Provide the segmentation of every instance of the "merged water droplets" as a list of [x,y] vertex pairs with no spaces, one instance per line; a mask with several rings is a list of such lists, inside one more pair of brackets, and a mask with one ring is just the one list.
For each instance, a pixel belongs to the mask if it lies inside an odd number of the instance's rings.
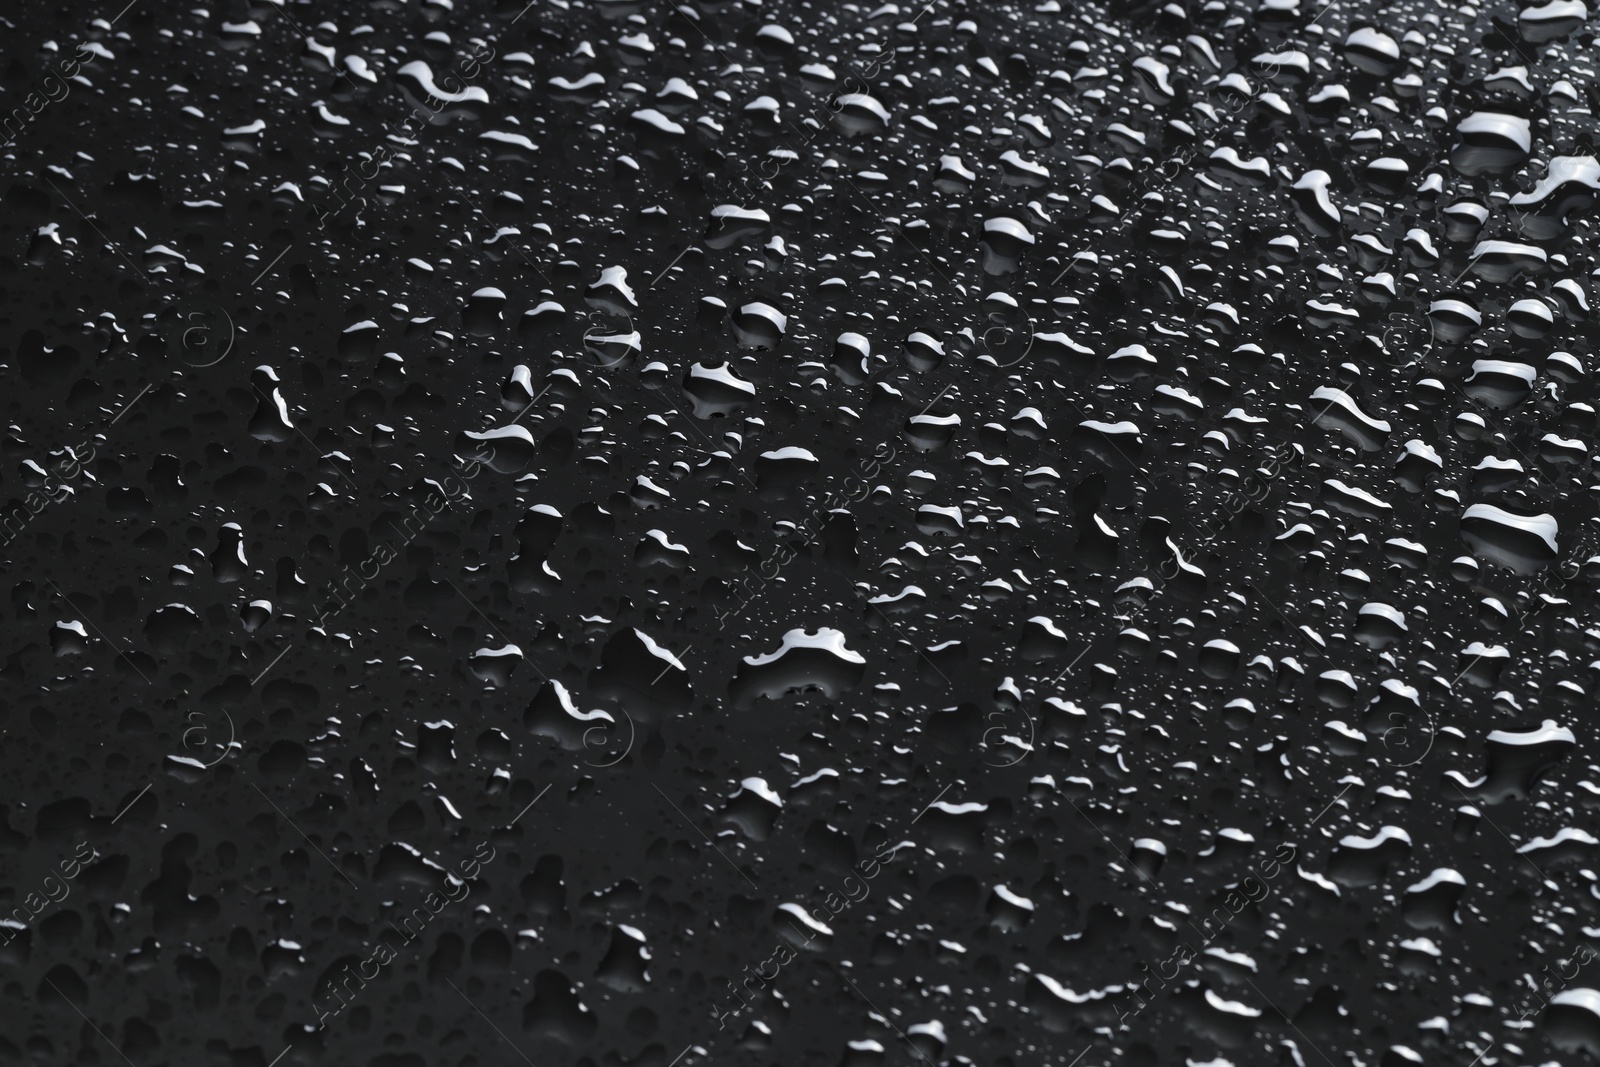
[[18,39],[83,67],[34,99],[20,72],[1,261],[19,385],[7,411],[5,728],[15,796],[0,826],[10,865],[0,950],[27,1018],[9,1051],[56,1060],[107,1039],[133,1061],[310,1058],[557,1058],[692,1065],[745,1052],[800,1062],[1487,1062],[1597,1055],[1593,975],[1566,965],[1594,940],[1593,566],[1592,212],[1597,188],[1590,11],[1580,2],[1476,6],[1003,4],[969,10],[624,3],[509,8],[333,6],[302,26],[280,10],[159,12],[19,28]]

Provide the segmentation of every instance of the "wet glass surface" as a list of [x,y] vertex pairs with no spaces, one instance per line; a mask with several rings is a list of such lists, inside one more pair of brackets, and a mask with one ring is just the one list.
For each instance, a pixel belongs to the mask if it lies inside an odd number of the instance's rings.
[[106,1064],[908,1065],[1569,1064],[1600,1058],[1600,772],[1593,739],[1600,647],[1593,323],[1596,47],[1586,4],[1301,2],[841,4],[615,0],[117,3],[0,14],[0,305],[5,311],[0,714],[0,1062]]

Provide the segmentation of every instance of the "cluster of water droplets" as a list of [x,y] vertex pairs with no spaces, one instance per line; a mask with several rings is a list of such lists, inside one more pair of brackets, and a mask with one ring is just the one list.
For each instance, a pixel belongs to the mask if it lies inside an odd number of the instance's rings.
[[[430,2],[158,10],[32,28],[41,66],[87,41],[83,80],[8,141],[0,278],[8,322],[5,725],[14,788],[0,843],[14,857],[0,958],[28,1019],[2,1047],[56,1060],[108,1039],[131,1060],[359,1056],[400,1063],[491,1057],[672,1064],[742,1054],[825,1062],[1430,1062],[1528,1062],[1600,1052],[1600,978],[1571,963],[1600,933],[1590,817],[1600,785],[1585,715],[1596,680],[1592,280],[1596,86],[1585,5],[1295,3],[888,5],[553,3],[499,8]],[[369,979],[373,948],[422,907],[424,930]]]

